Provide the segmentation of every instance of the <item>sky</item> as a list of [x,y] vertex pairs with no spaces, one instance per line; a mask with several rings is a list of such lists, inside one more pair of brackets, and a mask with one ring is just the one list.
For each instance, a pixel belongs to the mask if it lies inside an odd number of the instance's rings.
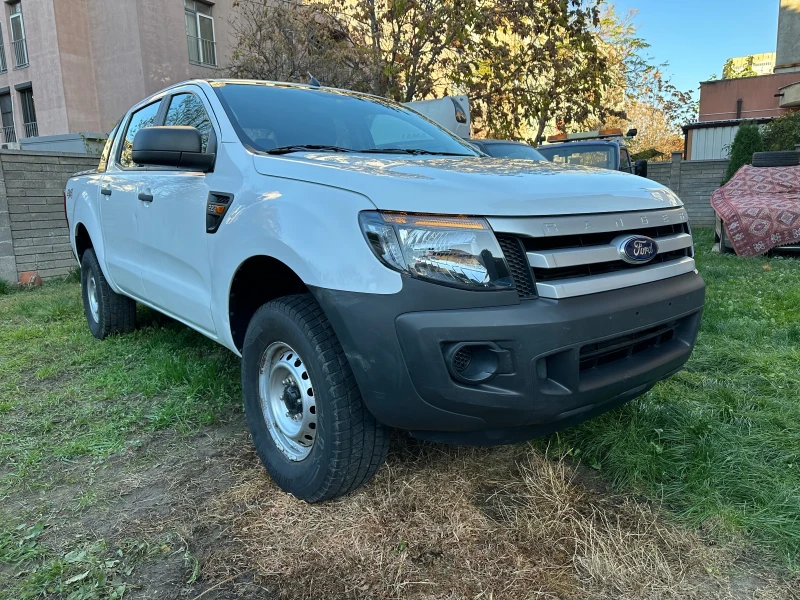
[[714,73],[720,78],[723,65],[728,58],[758,53],[775,51],[776,43],[779,0],[608,0],[621,16],[630,8],[639,12],[634,21],[638,26],[638,34],[652,46],[647,51],[657,64],[668,62],[667,72],[680,90],[697,90],[700,81],[708,80]]

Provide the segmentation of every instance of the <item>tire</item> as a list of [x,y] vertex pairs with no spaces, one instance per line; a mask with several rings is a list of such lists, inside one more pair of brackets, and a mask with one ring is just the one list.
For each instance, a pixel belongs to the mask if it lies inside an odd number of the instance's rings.
[[719,229],[719,246],[721,254],[733,254],[734,250],[728,238],[728,236],[724,224],[718,216],[717,221]]
[[770,151],[768,152],[757,152],[753,154],[752,167],[766,167],[795,166],[800,165],[800,151]]
[[375,420],[364,405],[356,382],[344,352],[320,306],[310,294],[283,297],[267,303],[258,310],[249,323],[242,352],[242,385],[246,417],[256,451],[271,477],[280,488],[307,502],[320,502],[346,494],[370,480],[385,461],[389,448],[390,430]]
[[93,249],[87,249],[84,253],[81,263],[81,280],[82,296],[86,318],[92,335],[101,340],[113,334],[122,334],[131,332],[135,329],[136,303],[130,298],[114,292],[109,285],[99,265]]

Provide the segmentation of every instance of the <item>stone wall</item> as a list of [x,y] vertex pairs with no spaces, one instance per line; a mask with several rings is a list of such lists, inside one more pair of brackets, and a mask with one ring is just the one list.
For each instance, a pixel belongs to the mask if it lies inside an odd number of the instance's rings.
[[77,264],[69,246],[69,236],[64,214],[63,193],[67,180],[76,172],[95,168],[99,158],[82,154],[0,150],[0,279],[17,282],[23,272],[36,271],[44,279],[68,274]]
[[676,192],[686,206],[692,225],[699,226],[709,226],[714,224],[715,214],[710,203],[711,193],[720,187],[728,166],[728,160],[700,160],[682,161],[682,152],[674,152],[672,156],[672,162],[652,162],[648,164],[648,178],[664,185]]

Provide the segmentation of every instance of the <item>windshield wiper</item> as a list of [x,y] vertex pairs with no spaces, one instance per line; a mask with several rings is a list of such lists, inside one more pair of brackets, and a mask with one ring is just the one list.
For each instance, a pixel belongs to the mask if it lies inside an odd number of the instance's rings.
[[357,150],[360,153],[372,153],[399,154],[422,155],[458,156],[472,156],[468,154],[456,153],[441,151],[434,151],[416,148],[409,149],[397,148],[374,148],[370,149]]
[[275,148],[265,151],[269,154],[287,154],[296,152],[311,151],[351,152],[353,152],[353,149],[330,145],[319,145],[309,144],[307,145],[289,145]]

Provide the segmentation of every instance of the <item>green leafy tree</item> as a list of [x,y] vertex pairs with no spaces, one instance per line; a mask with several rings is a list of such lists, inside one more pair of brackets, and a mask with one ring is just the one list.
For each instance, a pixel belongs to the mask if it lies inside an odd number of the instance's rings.
[[764,145],[761,133],[757,124],[751,121],[743,121],[740,126],[731,145],[730,159],[727,172],[723,183],[729,181],[733,176],[742,166],[752,164],[752,159],[753,153],[763,151]]
[[763,130],[763,138],[764,146],[767,151],[781,151],[794,150],[796,145],[800,144],[800,112],[795,112],[784,115],[773,120],[766,125]]
[[235,0],[236,14],[234,25],[237,42],[230,71],[233,76],[284,81],[307,81],[309,71],[325,85],[365,91],[403,102],[437,95],[448,85],[447,74],[452,67],[453,49],[467,43],[478,14],[479,0],[312,0],[303,3],[268,0]]
[[599,0],[492,0],[482,2],[473,26],[472,34],[456,51],[455,68],[451,76],[453,83],[470,96],[475,132],[493,137],[523,139],[533,144],[542,136],[547,125],[554,121],[562,128],[581,122],[604,111],[602,91],[609,81],[605,58],[600,53],[594,29],[599,23]]

